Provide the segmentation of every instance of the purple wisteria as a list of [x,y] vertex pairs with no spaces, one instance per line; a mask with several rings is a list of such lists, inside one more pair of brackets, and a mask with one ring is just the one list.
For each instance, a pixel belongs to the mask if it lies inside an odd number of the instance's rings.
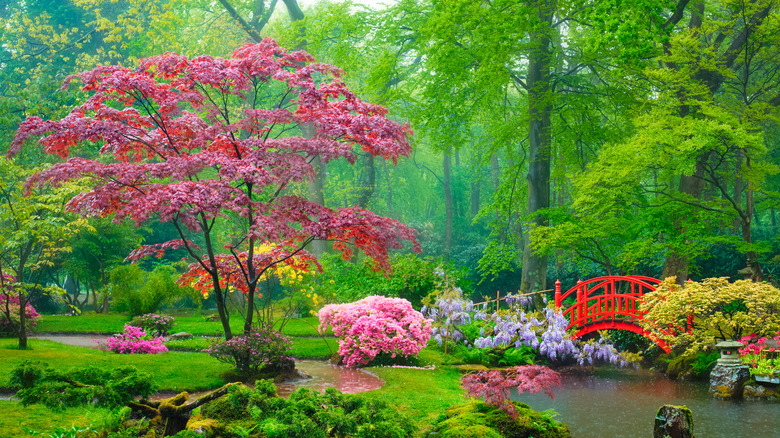
[[[508,308],[487,314],[488,303],[476,306],[469,300],[464,299],[460,289],[446,286],[432,304],[421,309],[428,318],[434,320],[433,339],[446,348],[448,341],[464,345],[469,349],[473,347],[487,349],[500,347],[507,348],[516,348],[531,347],[538,356],[552,362],[559,362],[572,359],[581,365],[592,364],[597,360],[625,366],[630,361],[603,338],[586,342],[573,339],[565,332],[568,322],[560,312],[550,306],[539,312],[530,311],[531,300],[528,296],[509,295],[502,300],[506,302]],[[465,335],[468,333],[480,333],[472,339]]]

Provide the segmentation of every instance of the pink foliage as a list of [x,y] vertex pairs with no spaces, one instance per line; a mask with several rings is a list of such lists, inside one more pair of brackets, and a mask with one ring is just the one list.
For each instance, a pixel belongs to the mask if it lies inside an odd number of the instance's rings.
[[[19,321],[19,307],[20,305],[19,296],[12,293],[8,293],[0,292],[0,331],[16,331],[11,327],[15,325],[18,329]],[[37,321],[41,316],[28,301],[25,307],[26,326],[33,327],[37,325]],[[6,318],[6,310],[10,318],[10,322]]]
[[480,371],[464,376],[462,380],[463,387],[470,396],[481,398],[488,404],[502,409],[514,418],[518,417],[515,406],[510,402],[510,388],[516,388],[519,393],[537,393],[543,391],[552,398],[554,398],[553,387],[561,387],[560,375],[548,367],[537,365],[526,365],[524,366],[517,366],[503,370]]
[[317,313],[320,320],[319,332],[323,333],[329,325],[333,327],[334,335],[339,338],[339,353],[343,358],[346,366],[353,367],[367,364],[380,353],[388,353],[392,357],[417,355],[430,339],[432,328],[430,320],[424,318],[422,314],[414,309],[409,301],[399,298],[389,298],[381,296],[371,296],[355,302],[344,304],[331,304],[324,307]]
[[[113,216],[116,221],[132,219],[138,226],[150,219],[173,223],[180,235],[174,241],[141,247],[128,257],[130,261],[184,247],[194,262],[190,268],[203,271],[211,284],[221,285],[229,275],[231,284],[251,292],[264,271],[288,260],[292,252],[300,259],[307,259],[306,245],[313,240],[331,240],[347,259],[356,247],[378,262],[378,268],[388,269],[388,248],[400,248],[405,239],[419,249],[414,231],[399,222],[359,208],[330,209],[296,195],[289,187],[315,177],[313,163],[344,159],[353,164],[359,153],[356,148],[394,162],[410,153],[409,128],[386,117],[387,109],[362,101],[341,81],[339,68],[315,62],[305,51],[289,52],[268,38],[257,44],[247,44],[235,50],[230,58],[200,56],[193,58],[171,53],[140,60],[138,69],[103,65],[67,78],[64,88],[76,78],[89,97],[59,121],[30,117],[22,123],[8,153],[14,156],[29,139],[38,138],[45,151],[67,159],[29,178],[27,187],[88,177],[92,188],[68,201],[67,209],[85,216]],[[71,149],[82,141],[100,145],[101,158],[70,157]],[[230,221],[235,234],[203,239],[220,219]],[[275,242],[274,251],[260,254],[255,251],[256,243]],[[193,244],[193,232],[208,246],[202,250]],[[215,258],[215,245],[224,244],[223,259]]]
[[126,324],[123,333],[108,338],[104,341],[94,341],[99,344],[101,349],[111,351],[122,354],[156,354],[168,352],[167,348],[162,337],[154,337],[150,339],[143,339],[148,335],[142,328]]

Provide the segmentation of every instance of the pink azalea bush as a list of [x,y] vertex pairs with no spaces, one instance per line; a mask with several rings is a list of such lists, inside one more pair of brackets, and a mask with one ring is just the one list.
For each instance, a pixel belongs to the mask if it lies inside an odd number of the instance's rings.
[[331,304],[324,307],[317,313],[320,320],[319,332],[324,333],[332,325],[334,335],[339,338],[339,353],[347,367],[355,367],[368,364],[380,353],[388,353],[391,357],[402,356],[407,357],[417,355],[426,345],[431,336],[432,328],[431,321],[414,309],[409,301],[399,298],[389,298],[381,296],[370,296],[355,302],[344,304]]
[[[15,334],[19,328],[19,297],[12,293],[0,293],[0,334]],[[26,327],[28,328],[37,326],[37,321],[41,316],[28,302],[25,307]]]
[[503,410],[513,418],[517,418],[517,411],[515,405],[510,402],[510,388],[516,388],[519,393],[537,393],[543,391],[553,399],[554,395],[552,388],[561,386],[560,374],[547,367],[538,365],[523,365],[501,370],[479,371],[462,377],[462,385],[469,395],[473,397],[482,398],[486,404],[497,407]]
[[104,341],[96,341],[102,350],[107,350],[122,354],[156,354],[168,352],[167,348],[162,337],[157,337],[147,338],[147,333],[141,328],[126,323],[123,333],[108,338]]

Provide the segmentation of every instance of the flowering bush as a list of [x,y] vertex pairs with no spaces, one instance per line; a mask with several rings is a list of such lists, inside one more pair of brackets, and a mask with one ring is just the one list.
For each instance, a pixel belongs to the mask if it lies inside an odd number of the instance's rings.
[[111,351],[122,354],[156,354],[168,352],[161,337],[157,337],[147,338],[146,332],[141,328],[126,323],[122,334],[112,336],[103,341],[95,341],[99,344],[101,349]]
[[746,346],[738,350],[743,363],[750,366],[751,375],[771,375],[780,373],[780,358],[777,357],[780,352],[778,345],[780,342],[780,331],[778,331],[776,336],[771,338],[775,342],[766,343],[770,339],[766,337],[759,337],[755,334],[743,337],[738,340]]
[[253,328],[249,335],[241,336],[236,336],[230,339],[211,346],[203,351],[219,361],[233,365],[239,373],[246,375],[253,375],[262,367],[272,369],[279,366],[285,361],[290,360],[289,351],[292,346],[292,340],[266,324],[258,328]]
[[149,332],[154,333],[154,336],[167,336],[171,329],[176,323],[174,317],[150,313],[133,318],[129,324],[133,326],[141,328]]
[[780,290],[768,284],[742,280],[731,283],[725,278],[710,278],[697,282],[688,281],[682,288],[671,278],[663,281],[654,292],[646,294],[640,309],[646,313],[642,322],[642,326],[669,345],[684,346],[687,354],[693,354],[715,344],[718,340],[738,339],[753,332],[760,335],[774,333],[780,330]]
[[431,321],[425,319],[421,313],[413,309],[411,303],[405,299],[371,296],[352,303],[342,304],[331,304],[322,308],[318,314],[320,321],[319,331],[323,334],[330,324],[335,335],[340,338],[338,354],[342,357],[345,365],[349,367],[355,367],[368,364],[380,353],[387,353],[393,358],[399,355],[406,357],[416,355],[424,348],[431,336]]
[[487,305],[477,307],[469,300],[464,300],[462,294],[456,287],[437,295],[432,305],[423,308],[423,313],[434,320],[433,338],[440,345],[446,345],[447,341],[459,343],[467,348],[492,349],[501,349],[504,355],[513,355],[524,356],[522,351],[529,347],[535,351],[538,357],[551,361],[576,360],[580,365],[592,364],[597,360],[624,366],[638,360],[638,356],[627,353],[619,353],[606,339],[592,340],[585,342],[571,338],[566,332],[568,321],[558,310],[549,307],[538,313],[526,312],[526,308],[530,303],[526,297],[507,296],[505,299],[510,308],[487,313]]
[[[19,297],[11,293],[0,293],[0,335],[15,335],[19,329]],[[37,321],[41,316],[28,302],[25,307],[26,324],[28,328],[33,327],[37,325]]]
[[470,396],[483,399],[486,404],[497,407],[503,410],[513,418],[517,418],[517,411],[515,405],[509,401],[511,388],[516,388],[519,393],[527,392],[536,393],[543,391],[553,399],[554,395],[552,388],[561,386],[560,375],[548,367],[536,365],[526,365],[524,366],[517,366],[503,370],[479,371],[462,377],[462,385]]

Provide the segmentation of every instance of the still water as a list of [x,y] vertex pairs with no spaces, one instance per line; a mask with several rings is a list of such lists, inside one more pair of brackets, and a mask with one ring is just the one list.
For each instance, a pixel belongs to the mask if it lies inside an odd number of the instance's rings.
[[527,404],[537,411],[553,409],[558,413],[556,419],[568,424],[575,438],[601,437],[606,438],[629,438],[652,437],[655,414],[663,404],[685,405],[692,409],[696,436],[704,438],[780,437],[780,403],[759,401],[742,402],[712,400],[707,393],[708,386],[706,382],[675,382],[665,379],[662,375],[648,371],[620,370],[597,370],[596,374],[588,376],[562,373],[562,388],[556,389],[554,401],[544,394],[514,394],[513,399]]
[[309,374],[313,378],[292,383],[277,383],[277,392],[280,396],[287,397],[291,393],[299,388],[306,387],[323,393],[327,388],[332,387],[344,393],[356,393],[374,390],[382,387],[385,382],[373,373],[362,369],[350,369],[333,365],[326,361],[298,360],[295,367]]

